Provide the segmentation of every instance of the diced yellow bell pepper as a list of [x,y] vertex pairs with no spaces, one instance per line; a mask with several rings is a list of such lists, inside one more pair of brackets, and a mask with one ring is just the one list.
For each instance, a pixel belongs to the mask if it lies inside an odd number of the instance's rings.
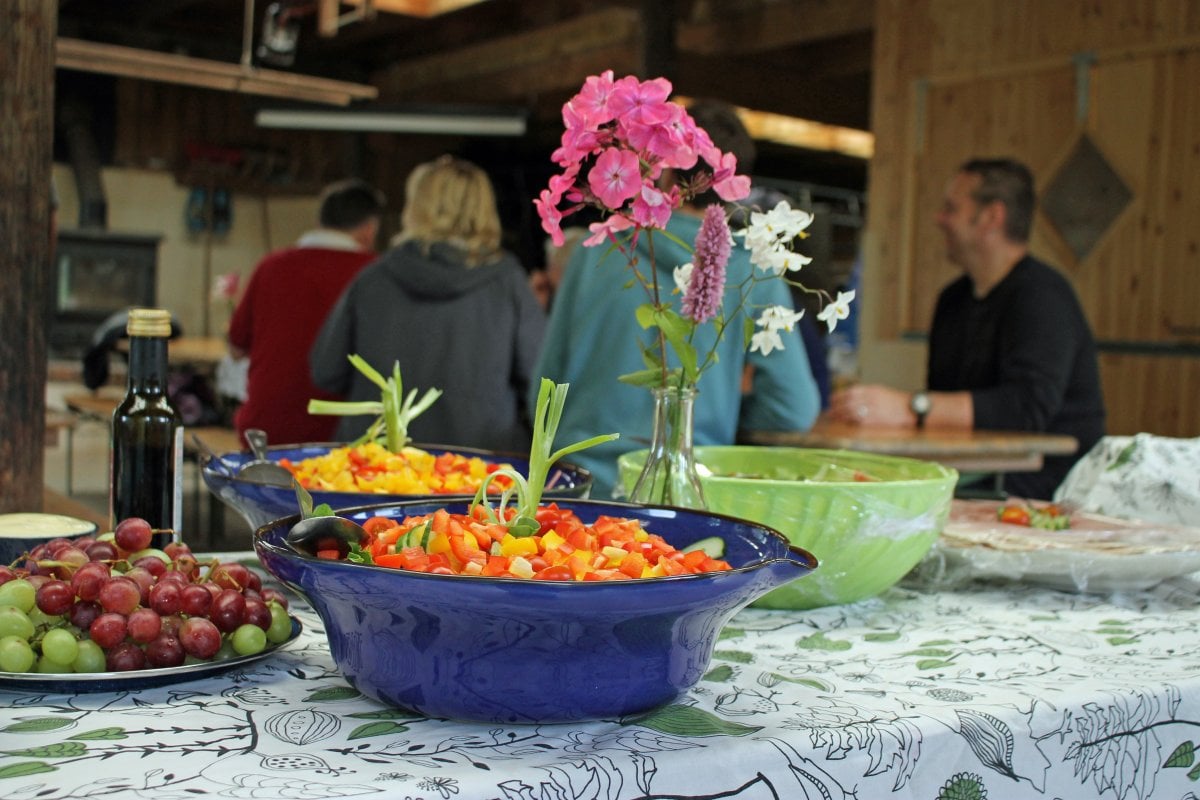
[[524,537],[520,538],[514,537],[510,534],[506,534],[500,543],[501,547],[501,555],[511,557],[536,555],[538,551],[537,541],[532,537]]
[[557,550],[566,540],[554,530],[550,530],[541,537],[541,542],[543,551],[548,553]]

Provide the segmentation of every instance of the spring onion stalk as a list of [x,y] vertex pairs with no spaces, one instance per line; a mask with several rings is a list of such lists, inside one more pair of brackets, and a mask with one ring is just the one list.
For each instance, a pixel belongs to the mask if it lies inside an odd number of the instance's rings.
[[383,438],[388,451],[398,453],[409,443],[408,424],[430,407],[442,394],[441,390],[430,389],[417,401],[417,389],[412,389],[404,396],[399,361],[394,363],[392,375],[386,379],[357,354],[352,354],[347,357],[355,368],[381,389],[381,401],[333,401],[310,399],[307,409],[310,414],[350,416],[373,414],[379,415],[368,428],[365,434],[354,442],[352,446]]
[[[535,517],[550,469],[555,462],[572,453],[619,438],[617,433],[599,435],[554,451],[552,449],[569,388],[569,384],[554,384],[549,378],[542,378],[533,423],[533,433],[529,461],[528,479],[511,468],[501,468],[487,477],[478,489],[470,506],[482,506],[490,522],[505,524],[514,536],[528,536],[537,533],[540,527]],[[485,502],[488,487],[492,481],[502,475],[510,479],[513,484],[501,493],[496,510],[492,510]],[[514,498],[516,514],[507,522],[501,513]]]

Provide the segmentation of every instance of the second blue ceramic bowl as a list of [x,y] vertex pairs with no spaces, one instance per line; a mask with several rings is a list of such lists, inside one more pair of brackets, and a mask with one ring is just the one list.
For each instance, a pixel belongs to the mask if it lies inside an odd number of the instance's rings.
[[[203,479],[211,492],[243,516],[253,530],[274,520],[294,514],[299,510],[293,488],[259,483],[233,476],[212,458],[205,458],[200,462]],[[591,490],[592,474],[585,469],[561,462],[551,468],[544,496],[547,500],[562,498],[585,498]],[[331,508],[338,509],[370,503],[401,502],[439,496],[448,501],[463,499],[465,495],[408,495],[314,490],[310,492],[315,506],[326,502]],[[412,444],[435,455],[450,452],[491,462],[509,463],[523,475],[528,475],[528,457],[519,454],[443,445]],[[327,454],[333,449],[346,446],[338,443],[312,443],[274,446],[267,449],[268,460],[277,462],[285,458],[295,462]],[[225,453],[218,458],[233,472],[254,458],[250,453]]]
[[[553,722],[620,717],[668,703],[699,681],[705,673],[723,625],[742,607],[774,588],[812,572],[816,560],[765,526],[702,511],[569,500],[557,502],[591,524],[600,514],[634,519],[678,548],[712,535],[724,539],[730,571],[627,581],[563,582],[427,574],[309,557],[287,546],[284,538],[299,516],[278,520],[256,531],[254,548],[267,571],[307,596],[325,624],[333,659],[349,683],[370,698],[429,716],[504,724]],[[467,503],[425,502],[352,508],[341,514],[360,522],[376,514],[401,518],[446,508],[450,513],[464,513]]]

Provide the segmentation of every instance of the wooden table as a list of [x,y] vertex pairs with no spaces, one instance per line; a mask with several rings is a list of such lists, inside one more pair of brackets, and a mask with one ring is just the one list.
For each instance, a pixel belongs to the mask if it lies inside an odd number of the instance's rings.
[[746,444],[851,450],[935,461],[965,473],[995,473],[998,477],[1005,473],[1041,470],[1046,455],[1070,455],[1078,449],[1078,441],[1072,436],[1031,432],[978,430],[890,428],[867,427],[831,421],[822,416],[810,431],[744,431],[738,439]]

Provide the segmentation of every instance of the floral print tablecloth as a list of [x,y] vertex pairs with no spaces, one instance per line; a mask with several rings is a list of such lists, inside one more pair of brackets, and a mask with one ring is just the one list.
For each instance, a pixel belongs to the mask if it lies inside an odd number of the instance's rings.
[[508,727],[421,718],[365,699],[343,682],[331,660],[319,620],[300,602],[293,607],[306,629],[292,645],[240,671],[164,687],[106,693],[51,694],[0,685],[0,796],[8,800],[86,798],[385,798],[537,800],[655,798],[776,798],[978,800],[1105,798],[1195,800],[1200,792],[1200,586],[1179,578],[1148,592],[1094,597],[1026,587],[978,586],[938,594],[902,587],[854,605],[793,612],[745,610],[730,621],[704,680],[676,703],[639,717],[580,724]]

